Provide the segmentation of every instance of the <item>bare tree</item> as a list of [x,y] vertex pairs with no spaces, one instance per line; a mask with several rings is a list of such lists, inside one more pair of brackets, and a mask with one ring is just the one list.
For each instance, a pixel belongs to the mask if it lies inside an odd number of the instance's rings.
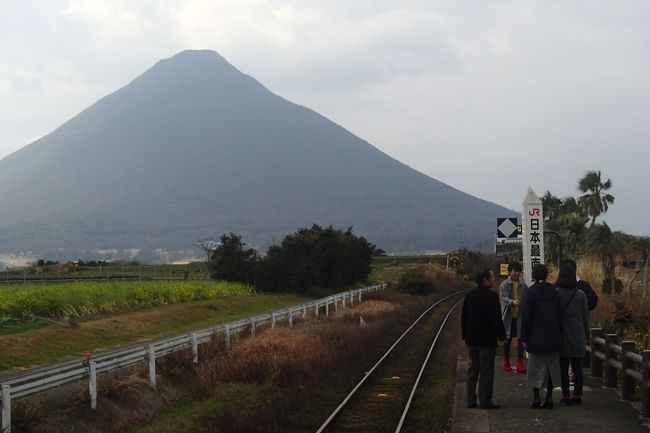
[[209,239],[200,240],[196,242],[196,246],[204,251],[206,255],[206,263],[209,263],[211,256],[213,252],[221,243],[217,240],[212,238],[207,238]]

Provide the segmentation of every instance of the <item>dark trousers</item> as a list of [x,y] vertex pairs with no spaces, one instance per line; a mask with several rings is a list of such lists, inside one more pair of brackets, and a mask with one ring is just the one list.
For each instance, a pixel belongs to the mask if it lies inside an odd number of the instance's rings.
[[505,341],[504,348],[504,359],[508,359],[510,356],[510,351],[512,338],[517,337],[517,358],[522,358],[524,355],[524,349],[518,337],[517,328],[517,324],[518,318],[511,318],[511,330],[510,337]]
[[494,367],[495,363],[496,347],[489,347],[469,346],[469,361],[466,379],[466,386],[467,406],[473,406],[477,404],[477,396],[476,389],[478,381],[478,404],[483,405],[492,403],[492,399],[494,376]]
[[562,397],[568,398],[570,389],[568,368],[570,364],[574,377],[574,390],[573,394],[576,396],[582,396],[583,391],[584,377],[582,367],[582,357],[574,357],[570,358],[566,357],[560,357],[561,381]]

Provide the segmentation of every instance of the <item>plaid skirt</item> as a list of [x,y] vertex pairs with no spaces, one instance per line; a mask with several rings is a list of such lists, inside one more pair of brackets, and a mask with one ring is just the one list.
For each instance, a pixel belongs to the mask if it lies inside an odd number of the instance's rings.
[[534,388],[542,388],[546,386],[549,375],[551,376],[553,386],[557,386],[561,383],[560,374],[559,351],[557,352],[529,353],[528,355],[527,372],[527,384]]

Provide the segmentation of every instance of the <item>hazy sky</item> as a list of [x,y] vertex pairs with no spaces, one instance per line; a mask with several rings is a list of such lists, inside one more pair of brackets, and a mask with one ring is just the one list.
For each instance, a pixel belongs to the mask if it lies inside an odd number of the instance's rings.
[[604,219],[613,227],[635,234],[650,234],[650,1],[547,0],[527,1],[475,0],[423,1],[337,0],[319,1],[207,0],[0,0],[0,158],[48,133],[103,96],[123,86],[158,61],[185,49],[212,49],[277,94],[319,112],[395,158],[458,189],[519,211],[528,185],[541,195],[547,188],[559,195],[575,195],[577,179],[587,170],[596,169],[613,180],[616,202]]

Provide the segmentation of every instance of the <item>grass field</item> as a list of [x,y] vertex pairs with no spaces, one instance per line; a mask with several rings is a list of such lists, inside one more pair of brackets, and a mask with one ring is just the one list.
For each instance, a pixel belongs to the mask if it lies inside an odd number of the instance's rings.
[[409,270],[418,269],[439,269],[445,265],[446,256],[387,256],[383,257],[378,257],[374,258],[371,267],[371,273],[368,280],[372,284],[377,284],[387,282],[391,284],[395,284],[403,273]]
[[221,296],[251,294],[251,289],[240,283],[221,282],[209,280],[202,281],[128,281],[112,282],[73,282],[57,284],[21,284],[0,286],[0,327],[12,322],[29,320],[32,315],[47,317],[70,317],[81,318],[98,314],[115,313],[154,306],[194,300],[215,298]]

